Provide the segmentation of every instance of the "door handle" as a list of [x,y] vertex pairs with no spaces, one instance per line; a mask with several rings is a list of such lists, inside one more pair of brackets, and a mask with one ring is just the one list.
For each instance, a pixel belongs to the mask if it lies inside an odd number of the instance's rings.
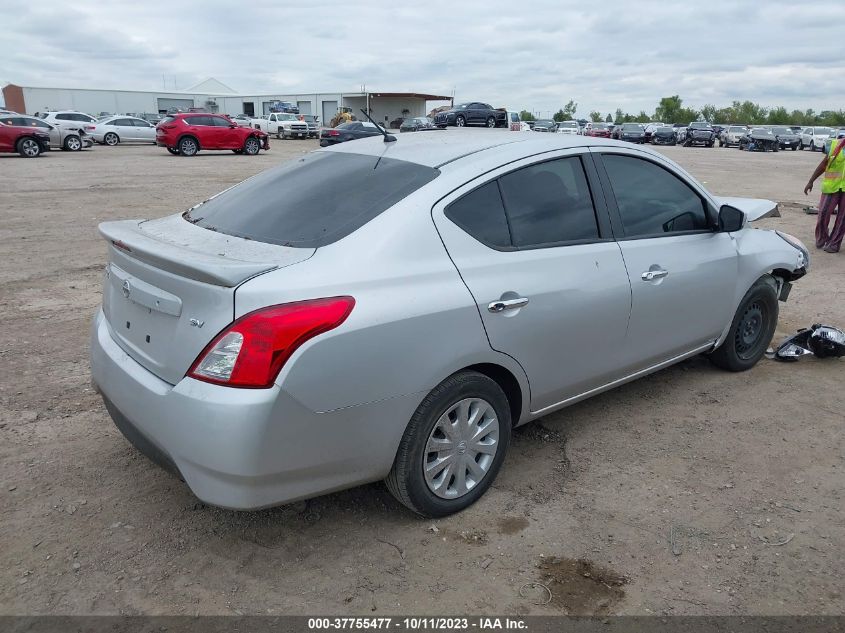
[[642,273],[641,278],[642,280],[647,282],[652,281],[666,277],[669,273],[669,271],[662,269],[656,270],[650,270]]
[[488,311],[492,313],[499,313],[504,311],[523,307],[529,303],[529,298],[520,297],[520,298],[504,300],[498,300],[488,304]]

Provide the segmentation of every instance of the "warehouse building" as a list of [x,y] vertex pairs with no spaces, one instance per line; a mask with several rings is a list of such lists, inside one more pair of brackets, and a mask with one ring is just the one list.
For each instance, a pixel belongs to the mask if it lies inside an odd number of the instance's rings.
[[2,88],[7,109],[23,113],[31,113],[62,109],[82,111],[96,116],[102,113],[165,113],[176,110],[187,111],[192,108],[234,115],[260,116],[269,113],[273,103],[279,101],[289,102],[298,105],[300,113],[318,115],[322,123],[330,121],[341,107],[349,107],[358,118],[363,118],[359,110],[369,107],[371,116],[380,123],[388,123],[399,117],[424,116],[428,111],[430,102],[440,102],[431,107],[450,101],[450,97],[423,93],[393,92],[379,92],[279,94],[243,95],[215,79],[210,78],[183,91],[141,91],[38,87],[9,84]]

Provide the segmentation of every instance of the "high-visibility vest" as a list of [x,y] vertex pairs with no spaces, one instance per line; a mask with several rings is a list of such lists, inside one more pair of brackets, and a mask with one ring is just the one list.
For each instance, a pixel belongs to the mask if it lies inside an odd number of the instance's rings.
[[829,150],[827,167],[823,175],[822,190],[822,194],[830,194],[845,190],[845,146],[845,139],[834,139]]

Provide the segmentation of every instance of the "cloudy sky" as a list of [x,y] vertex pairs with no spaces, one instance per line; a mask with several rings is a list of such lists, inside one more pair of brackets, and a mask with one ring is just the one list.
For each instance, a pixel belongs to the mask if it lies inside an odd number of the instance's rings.
[[679,93],[686,105],[727,105],[733,100],[749,99],[771,106],[819,110],[845,108],[845,65],[842,18],[835,1],[714,0],[704,3],[675,3],[646,0],[580,2],[536,0],[526,5],[514,1],[416,2],[339,2],[319,0],[297,3],[257,0],[247,2],[206,0],[119,2],[93,0],[16,2],[0,0],[4,24],[0,47],[0,84],[137,89],[184,88],[212,75],[242,93],[355,92],[364,84],[372,91],[414,91],[448,95],[546,114],[575,99],[580,117],[592,110],[653,111],[660,97]]

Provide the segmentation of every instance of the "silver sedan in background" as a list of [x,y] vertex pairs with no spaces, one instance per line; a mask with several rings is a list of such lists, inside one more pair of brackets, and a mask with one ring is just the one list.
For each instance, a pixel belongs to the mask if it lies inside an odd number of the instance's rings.
[[89,133],[96,142],[107,145],[112,146],[122,143],[138,142],[155,144],[156,140],[155,126],[143,119],[124,115],[114,115],[101,120],[97,120],[93,129]]
[[806,248],[794,237],[748,224],[776,211],[774,202],[713,196],[674,162],[646,147],[576,135],[463,131],[402,135],[391,143],[380,135],[316,151],[259,174],[182,213],[161,219],[108,222],[99,226],[108,248],[102,307],[92,324],[91,365],[93,378],[117,427],[146,455],[179,474],[201,500],[230,509],[262,508],[382,479],[400,502],[423,516],[444,516],[469,506],[490,487],[506,455],[512,428],[697,354],[707,354],[717,366],[734,372],[750,369],[763,356],[777,324],[778,304],[810,265]]

